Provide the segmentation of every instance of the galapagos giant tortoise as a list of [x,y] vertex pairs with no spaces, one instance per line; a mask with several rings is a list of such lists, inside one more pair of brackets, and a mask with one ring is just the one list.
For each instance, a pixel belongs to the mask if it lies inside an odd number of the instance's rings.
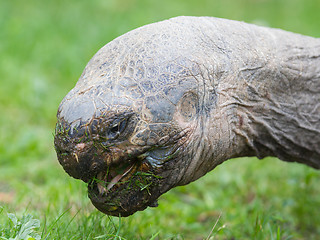
[[281,30],[262,27],[235,21],[208,17],[179,17],[144,26],[122,35],[101,48],[89,62],[75,87],[68,93],[59,106],[54,143],[59,161],[69,176],[88,182],[88,194],[95,207],[104,213],[116,216],[128,216],[149,206],[156,206],[158,197],[175,186],[184,185],[196,180],[228,159],[243,156],[256,156],[260,158],[274,156],[286,161],[303,163],[315,168],[320,168],[320,40]]

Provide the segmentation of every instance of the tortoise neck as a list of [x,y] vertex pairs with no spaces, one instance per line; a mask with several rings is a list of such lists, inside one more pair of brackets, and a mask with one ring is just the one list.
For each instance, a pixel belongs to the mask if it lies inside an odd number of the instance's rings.
[[262,82],[257,82],[264,79],[257,79],[254,88],[249,88],[250,93],[245,106],[240,106],[240,112],[244,113],[250,123],[245,133],[250,137],[246,150],[250,149],[250,153],[261,158],[269,156],[274,156],[285,161],[294,161],[306,164],[316,168],[320,168],[320,61],[320,40],[314,38],[297,35],[291,35],[291,38],[282,38],[285,36],[279,36],[278,41],[278,47],[275,52],[276,58],[275,62],[265,69],[262,75],[267,79]]
[[298,35],[297,40],[289,39],[286,41],[279,39],[280,42],[277,54],[278,59],[280,60],[279,65],[280,66],[279,70],[289,82],[291,87],[298,92],[301,91],[313,91],[318,90],[319,93],[320,69],[320,39]]

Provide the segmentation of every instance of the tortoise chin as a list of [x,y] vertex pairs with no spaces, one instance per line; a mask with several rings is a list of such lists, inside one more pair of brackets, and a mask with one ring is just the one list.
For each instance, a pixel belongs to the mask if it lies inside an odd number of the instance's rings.
[[157,199],[161,194],[158,187],[161,183],[162,178],[152,173],[152,171],[145,171],[146,164],[134,164],[121,170],[123,171],[116,172],[112,169],[108,172],[99,173],[96,179],[93,179],[88,185],[88,194],[94,206],[99,210],[109,215],[125,217],[131,215],[137,211],[143,210],[149,206],[153,207],[157,206]]

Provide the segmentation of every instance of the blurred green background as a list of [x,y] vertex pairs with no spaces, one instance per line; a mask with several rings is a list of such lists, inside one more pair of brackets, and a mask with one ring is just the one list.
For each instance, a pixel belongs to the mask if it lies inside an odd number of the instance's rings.
[[128,31],[143,25],[180,15],[209,16],[221,17],[278,28],[316,37],[320,37],[320,0],[193,0],[105,0],[77,1],[47,0],[37,1],[1,0],[0,5],[0,173],[0,236],[5,239],[17,235],[19,225],[8,218],[8,213],[14,213],[20,220],[20,229],[26,219],[22,217],[30,214],[40,221],[40,227],[33,228],[32,233],[44,239],[228,239],[319,239],[320,229],[319,209],[320,205],[319,172],[301,165],[284,163],[274,159],[259,161],[254,158],[228,161],[201,179],[187,186],[177,188],[162,196],[159,208],[145,210],[125,219],[110,218],[95,210],[86,195],[86,185],[67,176],[57,162],[53,146],[53,132],[57,107],[62,99],[75,84],[86,64],[97,50],[116,37]]

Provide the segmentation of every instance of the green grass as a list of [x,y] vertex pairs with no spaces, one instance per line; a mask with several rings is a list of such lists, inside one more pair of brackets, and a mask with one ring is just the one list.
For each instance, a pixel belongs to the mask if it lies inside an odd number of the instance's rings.
[[318,211],[320,205],[319,172],[302,165],[285,163],[274,159],[259,161],[255,159],[237,159],[225,163],[201,179],[187,186],[176,188],[161,197],[159,208],[151,208],[127,218],[118,219],[106,216],[93,208],[87,196],[85,184],[67,176],[57,162],[53,147],[53,134],[57,107],[67,92],[73,87],[87,62],[98,49],[114,38],[132,29],[145,24],[180,15],[202,15],[222,17],[261,24],[319,37],[320,5],[319,0],[176,0],[150,1],[144,0],[39,1],[33,0],[25,1],[11,0],[1,2],[0,13],[0,147],[0,239],[18,238],[25,231],[34,238],[49,239],[228,239],[317,239],[320,234],[320,219]]

